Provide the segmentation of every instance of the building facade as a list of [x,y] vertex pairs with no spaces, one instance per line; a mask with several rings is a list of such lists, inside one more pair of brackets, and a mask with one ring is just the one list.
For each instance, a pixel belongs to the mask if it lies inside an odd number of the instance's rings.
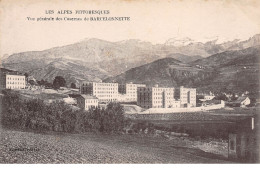
[[0,68],[0,88],[7,89],[24,89],[26,86],[26,80],[25,76],[20,74],[20,73],[16,71],[10,70],[4,68]]
[[180,103],[181,107],[196,107],[196,89],[194,88],[186,88],[182,86],[180,88]]
[[99,102],[103,102],[107,103],[108,102],[117,101],[118,95],[118,83],[106,83],[88,82],[82,82],[80,86],[80,92],[81,94],[85,94],[93,96],[95,96],[98,98]]
[[26,85],[26,81],[25,76],[19,75],[11,75],[5,74],[7,75],[4,75],[2,80],[1,81],[3,80],[2,84],[1,82],[1,86],[2,88],[11,89],[25,89]]
[[128,102],[137,102],[137,88],[140,87],[146,87],[146,85],[144,84],[137,84],[130,83],[126,84],[119,84],[118,89],[119,94],[119,98],[121,101]]
[[137,105],[143,108],[148,108],[146,109],[153,108],[169,108],[178,106],[178,100],[177,102],[174,98],[174,88],[166,88],[155,86],[157,87],[138,87],[137,90]]
[[77,104],[81,109],[88,110],[92,107],[98,107],[98,98],[94,96],[86,95],[80,95],[77,99]]

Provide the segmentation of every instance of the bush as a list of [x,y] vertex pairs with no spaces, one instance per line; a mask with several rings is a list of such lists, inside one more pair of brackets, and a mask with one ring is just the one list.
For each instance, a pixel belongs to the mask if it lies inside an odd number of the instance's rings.
[[13,126],[20,128],[26,128],[38,130],[49,130],[63,132],[78,132],[76,133],[91,131],[98,131],[108,133],[117,133],[122,131],[124,127],[127,123],[124,118],[124,112],[123,108],[120,104],[116,103],[109,103],[106,109],[96,108],[92,108],[87,112],[83,110],[72,111],[70,106],[63,102],[54,102],[50,104],[46,104],[41,100],[37,99],[31,100],[21,100],[19,93],[14,92],[10,91],[6,91],[4,96],[3,103],[5,110],[3,113],[3,118],[2,120],[4,125]]

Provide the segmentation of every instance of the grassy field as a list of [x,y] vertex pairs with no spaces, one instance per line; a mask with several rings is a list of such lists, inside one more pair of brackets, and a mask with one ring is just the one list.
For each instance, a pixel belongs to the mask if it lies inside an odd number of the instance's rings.
[[[224,140],[228,140],[228,135],[241,127],[241,130],[250,129],[251,127],[251,119],[253,116],[255,120],[259,119],[258,113],[252,107],[248,113],[249,114],[245,114],[244,109],[235,109],[241,112],[235,112],[234,109],[231,113],[223,112],[220,110],[209,112],[184,113],[159,114],[127,114],[126,117],[130,118],[136,125],[133,130],[133,131],[137,132],[141,129],[137,127],[145,127],[147,128],[152,127],[152,129],[165,131],[166,132],[170,132],[183,133],[187,134],[191,137],[199,139],[207,139],[211,138]],[[255,126],[260,127],[257,123]]]

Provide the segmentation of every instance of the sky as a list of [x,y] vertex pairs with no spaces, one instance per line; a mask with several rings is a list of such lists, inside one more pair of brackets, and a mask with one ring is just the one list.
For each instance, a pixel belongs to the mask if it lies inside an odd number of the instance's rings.
[[[114,0],[110,1],[100,0],[87,0],[71,1],[67,0],[59,1],[37,0],[33,1],[25,0],[11,0],[13,1],[2,0],[0,3],[0,57],[20,52],[31,51],[38,51],[79,42],[87,38],[96,38],[114,42],[130,39],[137,39],[150,42],[154,44],[162,43],[171,38],[181,38],[188,37],[197,41],[203,42],[214,39],[218,36],[220,42],[236,39],[244,40],[256,34],[260,33],[260,1],[256,0],[193,0],[138,0]],[[71,18],[78,17],[130,17],[130,21],[101,21],[97,22],[83,21],[28,21],[27,17],[35,18],[44,17],[67,17]],[[73,10],[109,10],[110,13],[106,15],[76,15]],[[60,10],[72,10],[73,14],[56,14]],[[54,10],[55,14],[46,14],[46,10]]]

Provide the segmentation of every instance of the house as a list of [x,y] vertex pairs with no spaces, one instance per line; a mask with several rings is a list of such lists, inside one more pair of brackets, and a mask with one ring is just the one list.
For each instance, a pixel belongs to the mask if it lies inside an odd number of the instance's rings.
[[63,98],[63,101],[68,104],[71,105],[76,105],[77,104],[77,100],[71,97],[66,97],[68,98]]
[[216,97],[213,95],[203,95],[203,99],[199,99],[199,101],[203,102],[212,100]]
[[230,102],[229,101],[228,106],[235,107],[245,107],[249,105],[251,103],[249,97],[245,96],[240,96],[242,97],[238,97],[238,99],[232,102]]
[[79,106],[81,109],[88,110],[92,107],[98,107],[98,98],[94,96],[89,95],[85,95],[84,94],[80,95],[77,99],[78,108]]
[[205,106],[203,107],[213,105],[224,104],[224,101],[222,100],[218,100],[212,99],[214,100],[210,100],[204,101],[202,102],[202,106]]
[[213,95],[205,95],[204,98],[206,100],[211,100],[215,98],[215,96]]

